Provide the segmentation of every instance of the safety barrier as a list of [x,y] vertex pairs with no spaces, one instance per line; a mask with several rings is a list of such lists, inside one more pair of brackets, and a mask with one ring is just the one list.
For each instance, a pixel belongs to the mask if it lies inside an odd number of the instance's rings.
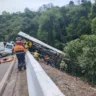
[[40,65],[28,51],[26,54],[26,63],[27,69],[26,73],[27,71],[27,76],[28,88],[29,96],[65,96],[54,83],[50,78],[45,72]]

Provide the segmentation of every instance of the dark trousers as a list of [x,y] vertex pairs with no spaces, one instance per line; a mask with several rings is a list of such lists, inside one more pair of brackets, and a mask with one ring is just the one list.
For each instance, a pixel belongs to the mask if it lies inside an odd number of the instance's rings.
[[47,64],[48,66],[50,64],[50,60],[45,60],[45,61]]
[[16,52],[16,54],[18,61],[18,68],[23,65],[25,66],[25,53],[20,51],[18,52]]

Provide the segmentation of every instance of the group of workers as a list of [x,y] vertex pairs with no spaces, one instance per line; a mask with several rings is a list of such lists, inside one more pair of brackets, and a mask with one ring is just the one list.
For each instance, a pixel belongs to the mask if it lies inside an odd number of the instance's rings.
[[[61,60],[60,65],[59,67],[60,71],[66,71],[67,67],[67,64],[63,61],[65,60]],[[54,67],[52,63],[54,62],[51,62],[51,58],[47,55],[45,55],[44,58],[43,58],[47,65],[52,65],[50,66]],[[40,55],[37,50],[33,53],[34,58],[38,61],[40,61],[40,57],[39,59]]]
[[[38,61],[40,61],[40,55],[37,50],[33,53],[34,58]],[[43,58],[47,65],[49,65],[51,63],[50,60],[49,56],[47,55]]]
[[[25,45],[24,42],[20,41],[22,40],[17,40],[13,50],[17,57],[18,61],[18,68],[21,72],[22,68],[23,65],[24,69],[26,69],[25,56],[26,50],[27,52],[28,46],[29,48],[33,45],[32,44],[31,42],[25,42]],[[67,67],[66,62],[65,64],[64,60],[61,60],[61,64],[60,62],[59,66],[60,64],[59,68],[61,71],[65,70],[66,72]],[[47,65],[53,65],[50,63],[54,63],[50,61],[52,60],[51,59],[53,58],[51,58],[47,55],[45,55],[44,58],[43,58]],[[40,61],[40,57],[39,59],[40,55],[38,52],[38,50],[36,50],[33,54],[34,58],[38,61]]]

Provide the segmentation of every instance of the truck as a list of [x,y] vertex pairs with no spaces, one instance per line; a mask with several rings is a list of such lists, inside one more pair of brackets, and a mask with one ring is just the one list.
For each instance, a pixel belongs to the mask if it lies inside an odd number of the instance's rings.
[[13,49],[14,45],[12,43],[8,43],[8,41],[5,45],[4,42],[0,42],[0,57],[5,57],[3,56],[11,55],[13,53]]

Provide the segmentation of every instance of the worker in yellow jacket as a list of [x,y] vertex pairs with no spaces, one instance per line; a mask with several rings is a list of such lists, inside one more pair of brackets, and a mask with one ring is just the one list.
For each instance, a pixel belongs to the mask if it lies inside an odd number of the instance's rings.
[[29,46],[28,47],[28,43],[27,40],[24,44],[24,46],[27,50]]
[[37,50],[33,53],[33,55],[35,58],[35,59],[39,61],[39,54]]
[[60,70],[63,71],[67,69],[67,64],[62,60],[60,64]]

